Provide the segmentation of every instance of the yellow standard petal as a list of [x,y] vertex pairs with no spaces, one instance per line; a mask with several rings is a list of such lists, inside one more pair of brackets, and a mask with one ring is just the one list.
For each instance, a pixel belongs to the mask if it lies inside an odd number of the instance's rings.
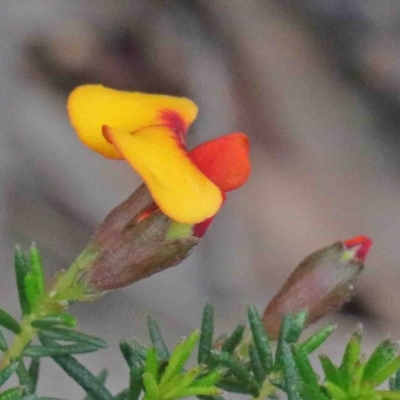
[[198,110],[196,105],[190,99],[163,95],[145,94],[137,92],[128,92],[111,89],[100,85],[84,85],[76,88],[69,96],[67,106],[71,123],[76,131],[81,141],[93,150],[109,158],[121,158],[120,154],[113,145],[107,142],[102,135],[102,126],[106,125],[122,131],[132,132],[141,128],[154,125],[165,125],[174,128],[179,135],[183,135],[196,117]]
[[104,126],[103,132],[108,141],[114,144],[121,155],[137,172],[143,179],[157,204],[163,212],[171,218],[182,223],[193,224],[198,223],[216,214],[222,203],[222,195],[220,191],[192,162],[177,137],[176,133],[168,127],[156,126],[145,128],[129,133]]

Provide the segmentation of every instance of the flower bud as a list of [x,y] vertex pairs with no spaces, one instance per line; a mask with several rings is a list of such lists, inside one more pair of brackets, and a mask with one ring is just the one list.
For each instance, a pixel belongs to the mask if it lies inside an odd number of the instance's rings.
[[361,236],[342,242],[338,242],[328,247],[322,249],[310,255],[294,270],[278,293],[268,304],[263,315],[263,320],[267,333],[271,339],[277,339],[282,319],[285,314],[294,314],[302,310],[308,310],[307,324],[314,322],[329,313],[334,311],[350,298],[353,288],[364,266],[364,262],[372,242],[369,238]]
[[160,271],[178,264],[188,257],[191,251],[201,240],[195,232],[195,226],[191,225],[180,224],[166,216],[155,204],[146,186],[142,185],[125,201],[111,212],[97,230],[87,247],[69,269],[58,277],[54,290],[56,298],[67,300],[84,300],[100,294],[104,291],[124,287]]

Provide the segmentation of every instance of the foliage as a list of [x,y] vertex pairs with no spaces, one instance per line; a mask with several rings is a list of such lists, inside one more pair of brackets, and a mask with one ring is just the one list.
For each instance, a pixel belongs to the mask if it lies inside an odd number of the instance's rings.
[[[76,331],[76,318],[62,310],[58,310],[45,289],[40,252],[33,245],[27,255],[17,247],[15,254],[15,268],[22,318],[20,323],[4,310],[0,310],[0,326],[14,334],[14,343],[9,346],[0,328],[0,349],[3,353],[0,377],[0,386],[4,387],[12,375],[17,374],[19,386],[9,388],[0,393],[0,400],[22,399],[27,400],[56,399],[37,395],[36,391],[42,357],[51,357],[87,394],[86,400],[94,399],[99,400],[172,400],[195,396],[202,400],[222,400],[224,393],[231,392],[250,396],[256,399],[277,398],[282,394],[290,400],[385,400],[400,399],[400,360],[397,343],[389,339],[383,340],[368,359],[363,356],[361,348],[362,331],[359,327],[351,336],[346,346],[341,364],[337,367],[325,354],[319,357],[325,375],[322,381],[315,371],[308,357],[325,342],[334,330],[334,326],[325,327],[305,340],[300,340],[307,318],[307,312],[284,316],[277,342],[272,342],[266,333],[261,317],[253,304],[247,307],[249,329],[242,322],[229,334],[214,338],[214,308],[209,304],[205,305],[200,329],[192,332],[171,351],[166,344],[156,321],[149,317],[147,322],[151,341],[151,347],[143,347],[135,340],[120,342],[120,349],[128,367],[128,381],[125,389],[113,396],[106,387],[107,370],[102,371],[97,377],[73,357],[76,354],[90,353],[107,347],[107,343],[101,339]],[[197,361],[193,367],[185,367],[188,361],[197,351]],[[377,389],[388,380],[389,389]]]

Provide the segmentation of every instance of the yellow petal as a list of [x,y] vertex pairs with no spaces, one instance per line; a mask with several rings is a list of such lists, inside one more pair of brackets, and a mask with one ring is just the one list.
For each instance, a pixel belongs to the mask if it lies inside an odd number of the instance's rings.
[[189,126],[197,116],[197,107],[190,99],[161,95],[145,94],[137,92],[126,92],[107,88],[101,85],[85,85],[77,87],[70,95],[67,106],[71,123],[76,131],[81,141],[93,150],[109,158],[122,158],[115,147],[104,139],[101,129],[103,125],[111,126],[116,129],[131,132],[141,128],[153,125],[167,125],[174,129],[179,135],[183,136]]
[[171,218],[181,223],[194,224],[202,221],[216,214],[222,203],[222,195],[220,191],[193,163],[173,130],[167,127],[159,126],[147,127],[130,133],[105,126],[103,132],[108,141],[114,144],[118,151],[143,179],[157,204],[163,212]]

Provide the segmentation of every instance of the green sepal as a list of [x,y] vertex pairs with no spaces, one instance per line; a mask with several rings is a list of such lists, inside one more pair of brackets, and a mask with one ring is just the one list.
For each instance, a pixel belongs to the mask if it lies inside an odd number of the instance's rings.
[[157,352],[157,355],[160,360],[168,360],[170,355],[169,352],[168,348],[163,338],[160,330],[158,325],[154,319],[149,316],[147,319],[147,321],[149,332],[150,337],[153,345]]
[[323,328],[317,332],[312,335],[312,336],[299,345],[299,351],[300,351],[305,354],[309,354],[311,353],[321,346],[328,338],[333,332],[336,328],[336,325],[332,325]]
[[245,325],[241,322],[235,329],[232,333],[223,343],[221,350],[230,354],[232,354],[236,348],[240,343],[242,341],[245,329]]
[[[214,359],[221,365],[227,368],[229,373],[234,375],[243,385],[248,391],[251,394],[255,397],[259,395],[259,386],[257,382],[250,371],[237,359],[231,355],[227,353],[212,351],[211,353]],[[225,380],[220,382],[226,381]]]
[[2,309],[0,309],[0,325],[12,332],[16,334],[18,334],[21,332],[21,328],[19,324],[12,316]]
[[370,357],[367,362],[364,369],[363,378],[364,381],[373,379],[376,373],[384,368],[396,355],[398,348],[397,343],[390,339],[386,339],[380,343]]
[[30,305],[27,297],[25,285],[25,277],[29,272],[29,264],[28,264],[25,252],[23,252],[19,246],[16,246],[14,257],[14,263],[16,279],[17,286],[20,306],[22,311],[22,315],[29,315],[31,311]]
[[160,385],[164,385],[173,377],[181,372],[183,367],[187,361],[195,347],[199,339],[200,335],[200,331],[193,331],[185,340],[178,344],[172,353],[167,366],[162,377],[161,378]]
[[53,327],[57,325],[61,325],[73,328],[76,327],[77,323],[76,319],[72,315],[65,313],[59,312],[61,313],[56,313],[48,315],[45,317],[32,321],[32,327],[37,328],[44,329]]
[[198,364],[207,364],[209,358],[213,343],[214,323],[214,311],[213,307],[210,303],[206,303],[205,308],[204,306],[201,328],[201,333],[199,341],[198,352]]
[[57,327],[50,326],[45,329],[40,330],[39,334],[46,338],[51,339],[59,340],[69,342],[74,342],[78,344],[85,344],[94,347],[98,349],[103,349],[108,347],[108,343],[102,339],[69,329],[65,328]]
[[252,333],[255,346],[265,373],[268,375],[272,370],[273,364],[273,360],[270,342],[264,328],[261,318],[254,305],[248,305],[248,317]]
[[8,366],[1,371],[0,372],[0,387],[11,377],[16,370],[19,364],[19,362],[17,361],[12,361]]

